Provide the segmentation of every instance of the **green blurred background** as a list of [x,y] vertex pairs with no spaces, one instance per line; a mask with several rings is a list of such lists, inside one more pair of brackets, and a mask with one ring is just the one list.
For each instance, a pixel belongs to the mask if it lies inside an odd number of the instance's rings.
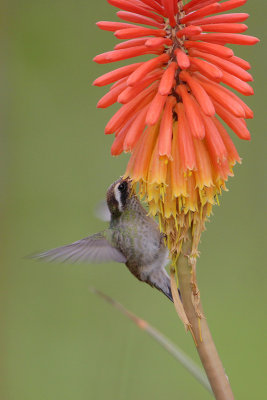
[[[95,21],[114,19],[115,9],[102,0],[96,2],[80,0],[14,0],[2,5],[1,38],[5,61],[2,65],[2,86],[1,107],[4,118],[1,140],[1,184],[2,188],[1,225],[1,385],[0,400],[20,400],[149,399],[209,399],[209,395],[177,362],[135,326],[88,290],[90,285],[102,290],[154,325],[177,343],[198,362],[198,358],[189,334],[185,334],[171,303],[158,293],[134,279],[123,265],[68,265],[46,264],[24,259],[27,254],[71,242],[103,228],[103,223],[94,218],[93,209],[105,195],[106,187],[124,171],[128,156],[110,157],[111,137],[105,137],[102,130],[115,109],[96,110],[96,102],[107,90],[90,86],[92,81],[114,65],[96,65],[91,59],[97,54],[111,49],[115,41],[112,34],[97,29]],[[266,255],[265,228],[266,188],[264,172],[266,132],[266,103],[263,89],[266,67],[262,42],[254,47],[240,47],[237,54],[252,62],[255,96],[246,100],[255,112],[255,119],[248,122],[252,135],[252,142],[236,141],[244,164],[235,168],[235,178],[228,183],[230,190],[221,197],[221,207],[214,208],[214,214],[202,238],[198,274],[203,303],[213,335],[237,399],[263,399],[266,394],[266,274],[265,263]],[[258,36],[263,40],[267,4],[261,0],[252,0],[238,12],[250,12],[248,33]]]

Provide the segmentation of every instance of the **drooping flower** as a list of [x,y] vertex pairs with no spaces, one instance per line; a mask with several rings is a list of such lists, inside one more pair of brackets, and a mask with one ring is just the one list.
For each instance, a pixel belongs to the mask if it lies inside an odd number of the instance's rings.
[[258,42],[257,38],[241,34],[248,29],[243,22],[250,16],[245,13],[221,13],[242,6],[247,0],[192,0],[187,3],[175,0],[107,0],[112,6],[122,9],[116,14],[123,22],[102,21],[97,23],[100,29],[112,31],[117,38],[126,40],[116,45],[114,50],[96,56],[93,61],[103,64],[145,55],[154,55],[151,59],[124,66],[107,73],[94,81],[95,86],[113,84],[108,92],[98,103],[98,107],[105,108],[117,102],[123,104],[106,125],[105,134],[116,134],[111,150],[112,155],[118,155],[124,151],[132,153],[125,175],[130,176],[139,186],[139,195],[145,197],[152,215],[158,215],[161,228],[167,235],[169,247],[175,260],[178,255],[186,230],[191,226],[193,234],[193,248],[192,255],[196,257],[198,244],[205,220],[211,213],[212,205],[216,203],[228,177],[233,175],[232,169],[235,163],[241,161],[238,153],[222,122],[229,126],[240,139],[249,140],[250,135],[244,119],[253,118],[253,112],[238,96],[221,83],[246,96],[253,95],[253,88],[247,83],[253,80],[249,72],[250,63],[234,55],[228,44],[252,45]]

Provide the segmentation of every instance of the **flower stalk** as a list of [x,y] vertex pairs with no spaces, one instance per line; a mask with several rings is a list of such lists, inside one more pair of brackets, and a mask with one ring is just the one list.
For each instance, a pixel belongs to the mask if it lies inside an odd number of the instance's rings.
[[196,308],[194,304],[195,293],[194,292],[194,286],[196,283],[196,279],[192,273],[194,266],[191,261],[192,243],[192,235],[190,230],[188,230],[187,235],[183,243],[179,257],[178,257],[176,266],[178,274],[179,285],[184,309],[187,317],[190,323],[193,336],[200,359],[208,377],[210,383],[216,399],[219,400],[230,400],[234,399],[230,384],[217,351],[210,332],[207,321],[204,315],[200,299],[199,300],[197,305],[199,313],[196,312]]

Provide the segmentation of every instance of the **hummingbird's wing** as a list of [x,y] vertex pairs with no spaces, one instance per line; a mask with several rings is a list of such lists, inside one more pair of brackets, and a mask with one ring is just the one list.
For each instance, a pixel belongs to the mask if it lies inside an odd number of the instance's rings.
[[38,254],[34,255],[33,258],[37,258],[46,261],[50,262],[54,261],[63,262],[74,263],[87,262],[98,263],[102,262],[115,261],[121,263],[125,263],[126,259],[124,255],[117,249],[111,245],[105,237],[103,233],[98,233],[93,235],[75,242],[74,243],[57,248]]

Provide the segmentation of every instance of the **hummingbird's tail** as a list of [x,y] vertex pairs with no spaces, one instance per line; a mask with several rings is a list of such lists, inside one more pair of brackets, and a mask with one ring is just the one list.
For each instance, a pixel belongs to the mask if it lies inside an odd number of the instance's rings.
[[[173,302],[173,299],[171,289],[170,278],[168,274],[166,273],[165,269],[161,269],[161,270],[154,273],[150,275],[148,283],[152,286],[161,291],[167,298]],[[181,294],[179,289],[178,288],[178,293],[181,300]]]
[[[173,302],[173,299],[171,291],[171,287],[169,286],[168,285],[168,290],[166,291],[162,290],[162,289],[157,287],[157,289],[161,291],[164,295],[165,294],[166,297]],[[182,302],[181,294],[179,288],[177,289],[178,291],[178,293],[181,300]]]
[[167,297],[173,302],[173,297],[172,296],[171,289],[169,286],[168,290],[169,288],[168,292],[163,292],[166,296]]

